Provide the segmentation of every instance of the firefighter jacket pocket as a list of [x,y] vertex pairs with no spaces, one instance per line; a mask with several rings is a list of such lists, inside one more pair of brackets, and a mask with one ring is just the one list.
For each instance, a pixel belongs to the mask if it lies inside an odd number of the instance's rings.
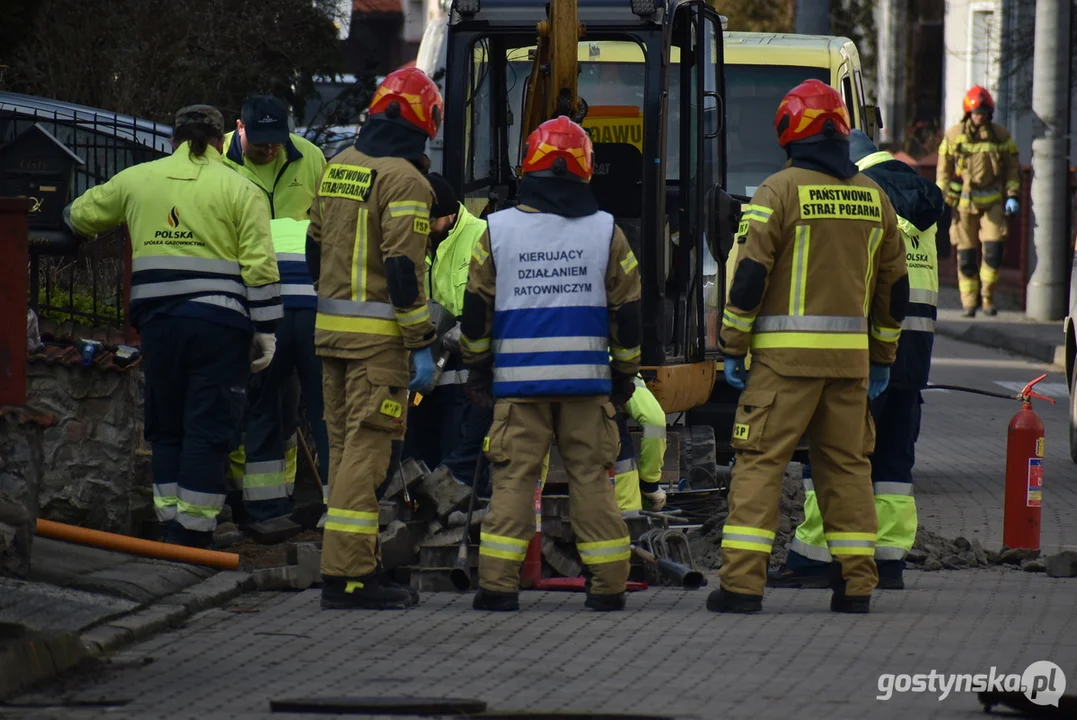
[[732,440],[732,447],[738,450],[743,450],[755,452],[762,452],[765,448],[764,444],[766,427],[776,395],[775,391],[745,389],[740,395],[738,408],[735,416]]
[[616,421],[617,411],[613,404],[609,401],[602,403],[602,428],[599,435],[598,449],[601,453],[602,464],[606,469],[613,468],[620,450],[620,432]]
[[483,449],[489,461],[494,464],[503,464],[509,461],[508,449],[506,439],[510,425],[509,421],[512,408],[512,404],[507,402],[499,402],[494,405],[493,419],[483,444]]
[[866,416],[864,430],[864,445],[863,452],[868,455],[872,454],[874,450],[876,442],[876,429],[871,410],[870,402],[867,402]]
[[389,432],[402,438],[406,425],[406,412],[408,401],[407,386],[410,380],[409,374],[405,371],[374,367],[367,367],[366,372],[370,390],[369,400],[361,418],[361,426]]

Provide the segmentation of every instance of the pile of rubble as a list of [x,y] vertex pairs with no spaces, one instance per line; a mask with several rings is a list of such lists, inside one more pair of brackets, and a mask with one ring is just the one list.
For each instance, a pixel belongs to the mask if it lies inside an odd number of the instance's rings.
[[[914,545],[907,558],[910,567],[926,571],[951,570],[995,566],[1007,567],[1028,572],[1044,572],[1053,577],[1077,577],[1077,551],[1064,551],[1055,555],[1041,558],[1039,550],[1001,548],[998,552],[985,549],[979,540],[960,537],[949,540],[920,526]],[[792,463],[785,473],[780,503],[779,526],[770,561],[771,569],[783,567],[796,526],[803,521],[803,504],[804,498],[799,463]],[[691,551],[697,567],[703,569],[716,569],[720,567],[722,530],[728,514],[728,507],[724,502],[722,507],[699,528],[689,534]]]
[[[769,566],[775,569],[784,565],[790,543],[796,527],[803,521],[803,508],[804,496],[800,463],[794,463],[789,465],[784,475],[779,515],[779,525]],[[727,504],[723,498],[721,508],[697,530],[690,531],[689,538],[693,558],[698,569],[718,569],[721,564],[721,549],[722,531],[728,512]]]
[[998,552],[985,549],[979,540],[960,537],[950,540],[920,527],[917,532],[916,542],[907,559],[911,566],[927,571],[995,566],[1007,567],[1028,572],[1043,572],[1052,577],[1077,577],[1077,551],[1065,551],[1042,558],[1039,550],[1002,547]]

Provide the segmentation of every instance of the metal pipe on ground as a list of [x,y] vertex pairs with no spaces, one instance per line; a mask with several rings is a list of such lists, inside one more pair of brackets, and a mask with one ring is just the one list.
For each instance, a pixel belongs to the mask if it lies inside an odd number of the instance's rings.
[[684,565],[665,558],[660,558],[634,544],[631,551],[646,562],[656,566],[658,570],[669,577],[684,590],[696,590],[704,586],[705,580],[701,572],[692,569]]

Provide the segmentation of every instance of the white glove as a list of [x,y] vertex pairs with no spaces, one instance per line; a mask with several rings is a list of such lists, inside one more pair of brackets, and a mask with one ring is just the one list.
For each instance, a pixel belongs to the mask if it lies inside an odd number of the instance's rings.
[[442,339],[442,347],[452,352],[457,352],[459,349],[461,334],[461,324],[457,323],[453,328],[446,332]]
[[254,356],[250,366],[251,373],[257,373],[266,369],[270,364],[274,355],[276,346],[276,339],[274,334],[255,332],[252,341],[252,353]]
[[667,494],[660,486],[654,493],[642,492],[642,495],[650,500],[653,503],[652,510],[659,511],[665,507],[667,499]]

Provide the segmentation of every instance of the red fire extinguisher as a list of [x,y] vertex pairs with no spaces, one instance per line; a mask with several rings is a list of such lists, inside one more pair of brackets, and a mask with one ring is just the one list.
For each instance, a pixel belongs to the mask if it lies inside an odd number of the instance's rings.
[[1040,546],[1040,529],[1043,483],[1045,431],[1043,423],[1032,408],[1031,401],[1033,397],[1053,403],[1055,401],[1031,391],[1034,385],[1048,376],[1044,374],[1027,384],[1017,397],[1022,403],[1021,409],[1013,416],[1008,426],[1003,542],[1006,547],[1038,550]]

